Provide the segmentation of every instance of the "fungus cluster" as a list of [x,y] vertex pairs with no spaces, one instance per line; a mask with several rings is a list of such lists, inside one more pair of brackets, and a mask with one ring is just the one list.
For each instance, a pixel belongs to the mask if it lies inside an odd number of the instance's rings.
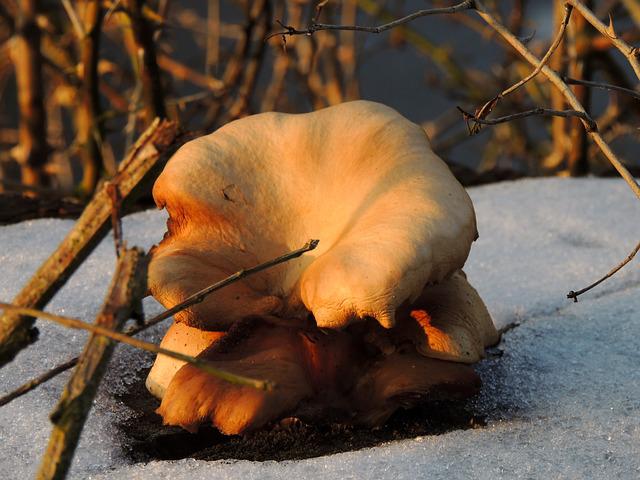
[[480,381],[470,365],[482,358],[485,347],[499,340],[486,307],[461,270],[477,233],[474,210],[468,195],[433,151],[423,130],[386,106],[359,100],[307,114],[263,113],[232,122],[214,133],[189,142],[174,155],[155,184],[153,194],[157,205],[168,210],[167,234],[152,252],[148,283],[153,296],[169,309],[195,292],[239,270],[263,262],[302,245],[309,238],[320,239],[319,247],[304,256],[234,283],[179,314],[165,336],[161,346],[211,360],[222,369],[248,377],[270,380],[277,386],[269,392],[232,384],[160,354],[147,379],[147,389],[163,401],[158,411],[165,423],[192,430],[209,421],[226,434],[244,433],[291,415],[309,421],[328,420],[371,425],[383,423],[396,409],[427,400],[466,397],[476,392]]

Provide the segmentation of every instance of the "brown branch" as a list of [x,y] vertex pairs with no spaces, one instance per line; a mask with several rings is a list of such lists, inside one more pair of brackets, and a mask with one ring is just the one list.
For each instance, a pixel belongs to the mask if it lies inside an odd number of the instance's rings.
[[[551,121],[551,127],[552,147],[550,153],[546,156],[542,162],[542,170],[547,173],[556,173],[564,167],[569,146],[569,141],[566,126],[566,121],[560,117],[553,117]],[[566,42],[561,42],[554,53],[549,60],[549,67],[557,72],[564,72],[565,64]],[[551,108],[557,110],[563,110],[567,105],[562,93],[558,89],[551,87],[549,94],[550,99],[549,103]],[[558,29],[564,17],[563,11],[565,10],[560,0],[553,0],[553,25],[554,31]],[[512,52],[515,57],[519,54]]]
[[225,87],[224,83],[211,75],[204,75],[198,72],[165,54],[160,53],[157,57],[158,66],[163,70],[171,74],[176,78],[186,81],[215,93],[220,93]]
[[630,254],[621,262],[600,279],[588,286],[584,288],[577,291],[572,290],[567,294],[567,298],[572,299],[576,302],[578,301],[578,296],[579,296],[592,289],[601,283],[615,274],[634,258],[640,249],[640,241],[634,248]]
[[[481,118],[464,110],[458,106],[457,108],[463,115],[463,117],[467,123],[471,121],[477,124],[490,125],[494,125],[533,116],[553,116],[569,118],[574,117],[580,118],[587,123],[587,131],[598,131],[597,123],[587,114],[583,111],[571,110],[558,110],[548,109],[540,107],[533,109],[504,116],[491,119]],[[473,135],[478,132],[474,125],[469,128],[469,133]]]
[[208,373],[231,383],[250,386],[260,390],[272,390],[275,385],[271,382],[264,380],[258,380],[238,375],[218,369],[213,363],[205,360],[162,348],[154,344],[133,338],[125,334],[116,332],[111,329],[86,323],[74,318],[61,316],[34,309],[17,306],[0,302],[0,308],[10,311],[54,322],[69,328],[83,330],[132,346],[139,349],[166,356],[189,363]]
[[[577,15],[572,18],[572,28],[568,30],[567,41],[567,50],[569,61],[568,74],[573,77],[587,80],[591,80],[593,74],[591,49],[590,45],[595,32],[582,16]],[[569,140],[571,145],[567,157],[567,170],[571,176],[585,175],[589,172],[588,143],[587,133],[578,119],[574,118],[570,122]],[[576,85],[573,89],[575,96],[587,111],[591,111],[591,95],[587,88],[581,85]],[[592,1],[587,0],[591,8]],[[572,7],[565,5],[565,9]]]
[[145,113],[148,124],[153,119],[157,117],[164,118],[167,116],[164,102],[164,93],[161,81],[161,76],[156,57],[156,47],[153,38],[153,31],[148,21],[143,14],[144,0],[124,0],[130,19],[137,50],[141,57],[138,70],[143,88],[146,109]]
[[466,0],[458,4],[448,7],[419,10],[408,15],[385,24],[378,26],[371,27],[354,25],[336,25],[316,23],[314,21],[307,29],[297,29],[291,26],[280,23],[284,30],[272,33],[266,36],[265,41],[277,36],[312,35],[318,31],[329,30],[358,31],[377,34],[410,22],[418,18],[430,15],[445,14],[453,14],[462,11],[470,10],[474,8],[474,0]]
[[248,112],[249,102],[254,90],[261,67],[263,62],[267,44],[261,40],[269,29],[271,13],[271,1],[257,1],[253,3],[254,9],[259,6],[259,15],[262,15],[262,19],[258,18],[258,23],[255,28],[254,36],[258,41],[253,53],[246,60],[244,64],[242,81],[237,91],[235,100],[226,108],[227,114],[225,121],[230,121],[240,117]]
[[[103,336],[92,335],[87,343],[76,368],[50,418],[54,425],[50,439],[36,478],[41,480],[57,478],[62,480],[67,474],[85,422],[91,408],[96,392],[113,352],[115,344]],[[111,331],[118,331],[130,317],[146,290],[147,259],[140,249],[125,250],[119,259],[105,303],[95,321],[94,327]]]
[[100,41],[103,13],[100,0],[90,0],[85,4],[83,14],[83,28],[84,34],[80,39],[80,75],[81,79],[80,102],[76,111],[77,139],[82,167],[82,177],[79,188],[81,195],[86,197],[92,195],[96,188],[103,164],[101,149],[102,137],[98,68]]
[[117,183],[107,182],[106,187],[107,194],[111,202],[111,226],[112,230],[116,256],[119,257],[124,244],[122,229],[121,211],[122,201],[122,197]]
[[564,82],[570,85],[581,85],[610,91],[614,91],[623,93],[639,100],[640,100],[640,92],[627,88],[611,84],[599,82],[585,80],[579,79],[563,76],[562,79]]
[[[246,4],[246,23],[244,27],[243,35],[236,44],[233,55],[227,63],[224,73],[222,77],[222,81],[225,86],[234,86],[238,84],[243,73],[244,67],[250,58],[251,54],[252,37],[262,14],[265,0],[250,2]],[[204,123],[207,129],[213,129],[218,122],[223,107],[229,100],[232,93],[231,89],[227,89],[219,99],[211,104],[205,116]]]
[[[13,300],[14,304],[26,307],[43,308],[106,234],[108,230],[111,216],[111,203],[105,186],[98,192],[87,206],[76,224],[50,257],[46,260]],[[179,143],[177,124],[157,119],[140,138],[121,165],[118,173],[113,181],[118,184],[125,208],[133,203],[138,195],[149,191],[150,185],[164,165],[165,161]],[[37,338],[37,330],[33,329],[34,318],[10,313],[5,313],[0,318],[0,367],[9,362],[21,350]]]
[[20,144],[12,150],[13,155],[22,168],[22,182],[27,185],[46,185],[47,177],[44,171],[44,167],[47,162],[49,150],[46,139],[46,121],[42,72],[42,59],[40,51],[41,33],[37,20],[39,5],[39,0],[24,0],[19,3],[19,9],[16,21],[12,55],[15,65],[19,114],[19,132]]
[[640,48],[631,46],[627,42],[617,35],[614,29],[610,28],[597,18],[595,14],[579,0],[566,0],[566,3],[572,6],[594,27],[603,35],[608,38],[627,59],[639,80],[640,80]]

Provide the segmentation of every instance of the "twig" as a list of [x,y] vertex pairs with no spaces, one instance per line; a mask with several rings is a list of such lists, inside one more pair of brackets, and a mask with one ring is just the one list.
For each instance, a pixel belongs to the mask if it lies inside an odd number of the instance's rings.
[[[93,197],[74,227],[60,244],[52,255],[46,260],[13,300],[14,304],[27,307],[43,308],[106,234],[108,230],[111,216],[111,203],[105,186]],[[113,181],[118,184],[125,208],[131,204],[137,196],[148,190],[151,182],[162,169],[167,158],[178,145],[178,126],[174,123],[157,119],[139,139],[125,160],[121,163],[119,171]],[[0,367],[7,363],[22,349],[34,341],[37,336],[37,330],[33,329],[34,319],[12,313],[5,313],[0,318]]]
[[640,100],[640,92],[627,88],[619,86],[612,84],[605,83],[572,78],[563,75],[562,80],[569,85],[581,85],[589,87],[597,88],[610,91],[615,91],[623,93],[632,97]]
[[152,29],[148,21],[143,14],[143,10],[144,0],[125,0],[128,15],[130,16],[131,26],[137,49],[141,57],[138,70],[142,83],[146,109],[145,114],[148,124],[154,117],[166,118],[166,111],[164,103],[164,93],[161,81],[161,76],[156,57],[156,47],[153,37]]
[[[301,248],[248,269],[237,272],[222,280],[191,296],[179,305],[147,320],[142,324],[128,329],[123,333],[128,336],[133,336],[161,322],[176,313],[175,308],[181,305],[183,309],[188,307],[203,300],[197,296],[203,295],[202,299],[209,294],[241,279],[258,272],[276,265],[298,257],[304,253],[317,247],[318,241],[311,240]],[[16,398],[25,394],[77,364],[78,357],[75,357],[55,367],[51,370],[33,379],[22,385],[12,392],[0,398],[0,406],[4,405]],[[191,299],[194,303],[188,303]]]
[[[560,117],[552,117],[550,133],[551,134],[552,146],[549,153],[542,161],[541,170],[547,173],[555,174],[565,167],[567,155],[570,145],[566,127],[566,121]],[[565,67],[566,47],[566,42],[561,42],[548,62],[549,67],[557,72],[562,72]],[[563,110],[566,106],[566,102],[562,93],[556,88],[551,87],[549,93],[549,103],[551,108],[557,110]],[[564,17],[564,9],[561,1],[554,0],[553,5],[553,31],[557,30]],[[514,58],[518,55],[514,51]]]
[[[114,343],[101,336],[92,335],[89,339],[79,361],[78,365],[50,416],[54,425],[45,454],[36,477],[39,480],[64,479],[68,471],[81,433],[99,385],[115,347]],[[119,260],[104,304],[92,327],[113,331],[121,329],[140,301],[146,289],[147,259],[142,251],[135,249],[124,250]]]
[[[598,130],[596,122],[588,115],[584,112],[575,110],[553,110],[540,107],[533,109],[504,116],[492,119],[480,118],[464,110],[458,106],[457,108],[463,115],[466,122],[472,121],[478,124],[494,125],[511,121],[531,116],[536,116],[540,115],[544,116],[573,117],[577,117],[588,123],[587,130],[589,132]],[[473,127],[469,127],[469,133],[472,134],[476,133]]]
[[499,94],[499,97],[503,97],[508,95],[538,75],[551,56],[555,51],[561,42],[563,38],[571,16],[572,7],[568,5],[565,5],[565,13],[555,38],[551,45],[539,63],[529,75]]
[[207,27],[208,33],[206,41],[205,68],[205,76],[209,77],[213,77],[215,67],[219,64],[220,58],[220,0],[208,0],[207,5],[208,6]]
[[[499,100],[516,90],[539,74],[561,42],[564,36],[571,15],[572,7],[566,4],[564,15],[555,38],[546,53],[530,74],[513,85],[506,89],[484,104],[481,108],[477,110],[474,116],[478,119],[485,119],[495,107]],[[480,127],[478,126],[483,122],[476,122],[471,132],[473,134],[478,133]]]
[[379,26],[370,27],[354,25],[338,25],[315,23],[314,21],[307,29],[297,29],[289,25],[285,25],[279,22],[284,30],[272,33],[266,36],[265,41],[277,36],[312,35],[317,31],[328,30],[335,30],[358,31],[377,34],[410,22],[418,18],[430,15],[445,14],[453,14],[462,11],[474,9],[474,0],[466,0],[458,4],[448,7],[419,10],[401,18]]
[[[403,38],[445,74],[447,78],[452,80],[454,84],[460,91],[464,91],[469,98],[484,98],[485,92],[485,84],[480,85],[470,73],[463,66],[457,63],[448,49],[432,41],[420,32],[407,24],[399,27],[401,33]],[[393,15],[390,10],[381,9],[379,3],[375,0],[356,0],[359,8],[369,15],[374,16],[383,21],[393,21]],[[452,16],[451,19],[460,18],[467,18],[464,16]]]
[[[259,27],[258,23],[263,13],[263,9],[265,0],[249,2],[245,5],[246,12],[246,23],[243,30],[243,35],[237,43],[232,56],[227,63],[222,79],[223,84],[227,86],[235,86],[241,84],[241,76],[245,71],[244,65],[250,61],[251,55],[252,38],[255,30]],[[213,129],[217,124],[222,111],[228,112],[228,103],[233,102],[230,98],[232,93],[231,89],[227,89],[219,99],[211,104],[205,116],[204,124],[207,129]],[[262,53],[256,53],[259,57],[259,61],[261,61]],[[265,22],[269,21],[268,17]]]
[[[493,28],[529,62],[533,65],[539,65],[541,61],[514,35],[490,14],[482,4],[481,0],[475,0],[476,10],[482,19]],[[583,124],[587,130],[588,134],[600,149],[605,156],[627,183],[634,193],[640,200],[640,187],[634,177],[618,158],[598,131],[590,130],[590,124],[583,118]],[[569,104],[574,110],[586,113],[584,108],[569,87],[554,70],[544,65],[541,71],[549,80],[563,95]],[[577,8],[575,4],[585,7],[579,2],[570,0],[572,5]],[[619,269],[614,269],[611,275],[605,276],[607,278],[615,273]]]
[[173,315],[182,311],[191,306],[201,302],[210,294],[216,291],[248,276],[287,261],[298,257],[307,252],[316,248],[320,240],[309,240],[304,246],[298,249],[250,268],[241,270],[229,276],[222,280],[199,291],[188,297],[183,301],[173,307],[145,322],[145,329],[156,324]]
[[592,289],[601,283],[615,274],[634,258],[637,253],[640,249],[640,241],[635,247],[631,253],[621,262],[600,279],[588,286],[584,288],[577,291],[572,290],[567,294],[567,298],[572,299],[577,303],[579,296]]
[[116,256],[119,257],[124,244],[123,239],[121,212],[122,197],[117,183],[107,182],[106,185],[106,190],[111,202],[111,225],[112,229]]
[[79,357],[75,357],[58,365],[37,377],[25,383],[16,389],[0,398],[0,407],[1,407],[33,390],[42,384],[73,367],[77,364]]
[[122,333],[116,332],[110,329],[86,323],[78,319],[56,315],[30,308],[20,307],[0,302],[0,308],[20,314],[51,321],[69,328],[83,330],[132,346],[139,349],[166,356],[189,363],[208,373],[231,383],[250,386],[257,389],[267,391],[273,389],[274,385],[272,382],[248,378],[218,369],[213,363],[208,361],[159,347],[155,344],[136,339]]

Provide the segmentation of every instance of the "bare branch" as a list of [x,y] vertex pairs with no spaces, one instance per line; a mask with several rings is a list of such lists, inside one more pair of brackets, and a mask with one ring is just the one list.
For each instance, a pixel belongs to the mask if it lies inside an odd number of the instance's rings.
[[[558,110],[548,109],[540,107],[533,109],[504,116],[492,119],[481,118],[466,111],[459,107],[456,108],[462,113],[464,118],[467,122],[471,121],[477,124],[494,125],[533,116],[555,116],[568,118],[571,117],[577,117],[588,123],[587,130],[589,132],[598,130],[597,124],[589,115],[584,112],[575,110]],[[478,132],[473,126],[469,128],[470,135]]]
[[633,97],[640,100],[640,92],[627,88],[619,86],[612,84],[604,83],[600,82],[590,81],[563,76],[562,79],[564,82],[570,85],[581,85],[589,87],[597,88],[605,90],[614,91],[620,92]]
[[43,185],[47,183],[47,176],[44,169],[48,159],[49,148],[46,138],[46,117],[44,105],[44,88],[42,72],[42,56],[40,52],[41,32],[37,23],[38,5],[37,0],[26,0],[19,3],[19,10],[16,22],[16,32],[12,46],[17,88],[17,95],[19,111],[19,145],[12,150],[12,154],[22,168],[22,182],[27,185]]
[[142,85],[146,108],[145,112],[148,124],[156,117],[167,118],[164,100],[164,90],[161,81],[161,76],[156,57],[156,46],[154,40],[151,26],[143,14],[144,0],[125,0],[126,9],[131,21],[131,26],[136,46],[137,51],[140,57],[139,67],[138,71]]
[[588,286],[584,288],[577,291],[572,290],[567,294],[567,298],[572,299],[576,302],[578,301],[578,296],[583,294],[588,291],[592,289],[601,283],[615,274],[634,258],[637,253],[640,249],[640,241],[634,248],[630,254],[621,262],[600,279]]
[[106,190],[111,202],[111,225],[112,229],[116,256],[119,257],[122,249],[124,245],[122,228],[121,213],[122,198],[117,183],[107,182],[106,185]]
[[212,285],[209,286],[195,293],[180,303],[151,319],[145,322],[145,329],[156,324],[193,305],[200,303],[210,294],[242,279],[248,276],[282,263],[298,257],[307,252],[316,248],[320,240],[309,240],[304,246],[298,249],[250,268],[241,270]]
[[410,22],[418,18],[431,15],[444,14],[452,14],[473,9],[475,4],[474,0],[466,0],[458,4],[448,7],[419,10],[401,18],[379,26],[370,27],[354,25],[334,25],[330,24],[312,23],[307,29],[297,29],[289,25],[285,25],[279,22],[284,30],[272,33],[266,36],[265,40],[278,36],[311,35],[318,31],[327,30],[335,30],[358,31],[378,34],[393,28]]
[[33,390],[42,384],[73,367],[77,364],[79,357],[75,357],[67,361],[60,364],[51,369],[39,376],[25,383],[16,389],[0,398],[0,407],[1,407]]
[[551,56],[555,51],[563,39],[565,32],[571,16],[572,8],[570,5],[565,5],[565,11],[564,16],[554,40],[546,53],[532,72],[532,73],[515,84],[505,90],[499,94],[499,97],[503,97],[511,93],[538,75]]
[[86,1],[83,18],[84,22],[83,34],[79,39],[81,61],[79,71],[79,75],[81,79],[80,101],[76,109],[77,138],[82,168],[82,179],[80,185],[80,191],[85,196],[90,196],[94,192],[103,166],[102,147],[101,109],[100,104],[98,67],[103,13],[100,0]]

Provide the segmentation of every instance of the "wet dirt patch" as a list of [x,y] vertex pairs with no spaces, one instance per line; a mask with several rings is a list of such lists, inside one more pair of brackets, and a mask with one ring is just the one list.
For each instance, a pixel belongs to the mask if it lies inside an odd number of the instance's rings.
[[201,427],[197,434],[191,434],[178,427],[163,426],[160,418],[154,411],[160,403],[149,394],[144,386],[145,372],[120,399],[133,413],[128,420],[118,426],[124,439],[125,454],[134,462],[144,462],[152,460],[172,460],[186,458],[205,460],[233,459],[258,461],[277,460],[296,460],[371,447],[387,442],[427,435],[436,435],[455,430],[483,427],[486,423],[484,417],[473,412],[473,399],[456,402],[435,402],[396,412],[383,426],[375,429],[337,424],[318,424],[310,425],[297,421],[285,427],[279,425],[244,436],[224,436],[212,427]]

